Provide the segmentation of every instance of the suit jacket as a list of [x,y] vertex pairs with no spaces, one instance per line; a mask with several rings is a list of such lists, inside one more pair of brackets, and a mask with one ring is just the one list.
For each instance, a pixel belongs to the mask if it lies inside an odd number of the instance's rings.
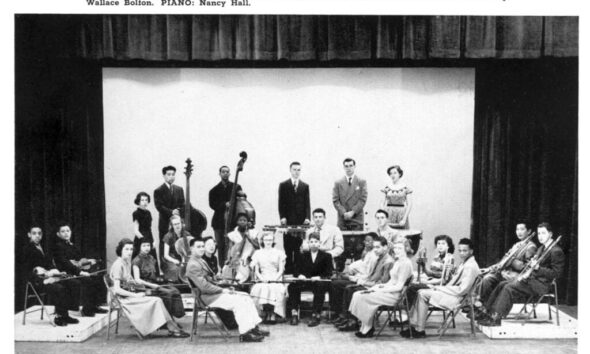
[[58,237],[55,242],[53,254],[55,263],[58,270],[67,272],[68,274],[79,275],[80,269],[73,265],[69,260],[79,260],[83,257],[80,252],[71,242],[69,243]]
[[[532,273],[530,278],[527,280],[532,289],[539,294],[546,294],[552,281],[561,277],[563,273],[565,265],[565,256],[562,249],[557,245],[551,249],[549,256],[545,258],[545,260],[539,264],[539,268]],[[537,251],[537,256],[540,257],[541,253],[543,253],[546,247],[543,244]]]
[[159,213],[159,219],[158,226],[160,238],[169,231],[169,220],[172,215],[172,211],[177,208],[180,209],[180,216],[184,216],[184,211],[185,201],[183,188],[172,184],[172,193],[165,182],[154,191],[154,204]]
[[309,185],[300,180],[298,182],[297,191],[294,190],[291,179],[289,179],[279,184],[279,189],[278,206],[280,218],[286,218],[289,225],[298,225],[303,224],[304,220],[307,219],[311,220],[310,209]]
[[[364,216],[363,209],[366,203],[368,195],[367,184],[365,180],[355,175],[350,186],[349,187],[347,177],[345,176],[335,182],[333,189],[333,204],[338,213],[338,226],[341,227],[347,223],[355,223],[364,226]],[[351,221],[346,222],[343,217],[343,213],[354,210],[355,214]]]
[[[342,232],[338,227],[331,225],[324,224],[321,229],[320,234],[320,250],[324,251],[330,254],[334,258],[338,257],[343,253],[344,249],[344,242]],[[301,246],[301,250],[305,252],[309,251],[309,235],[314,232],[316,232],[316,228],[311,228],[306,231],[306,235],[304,240]]]
[[[234,183],[228,181],[227,185],[224,187],[222,182],[220,182],[209,191],[209,204],[210,208],[214,210],[214,214],[211,222],[212,228],[217,230],[225,228],[225,218],[224,216],[226,208],[226,202],[230,201],[231,197],[231,194]],[[241,191],[242,189],[238,183],[237,187],[237,191]]]
[[187,264],[186,275],[199,290],[201,294],[201,299],[207,306],[219,298],[223,289],[214,283],[215,275],[204,259],[196,257],[193,253],[189,259]]
[[378,284],[384,284],[388,282],[390,278],[390,272],[394,264],[394,259],[390,255],[386,253],[378,258],[376,263],[366,279],[360,284],[368,287]]
[[37,267],[41,267],[47,270],[55,269],[56,268],[50,256],[46,252],[42,252],[31,242],[27,242],[27,245],[25,245],[22,253],[23,257],[23,263],[22,274],[28,279],[34,279],[33,273],[33,269]]
[[332,258],[330,254],[321,250],[319,250],[314,263],[311,257],[311,252],[304,253],[300,256],[298,261],[295,265],[294,277],[296,277],[302,274],[309,278],[315,276],[319,276],[322,278],[330,278],[332,275],[333,267]]
[[445,309],[452,309],[459,305],[461,301],[471,288],[480,273],[479,267],[473,255],[458,267],[452,279],[445,286],[437,287],[437,291],[433,291],[430,301],[430,304]]

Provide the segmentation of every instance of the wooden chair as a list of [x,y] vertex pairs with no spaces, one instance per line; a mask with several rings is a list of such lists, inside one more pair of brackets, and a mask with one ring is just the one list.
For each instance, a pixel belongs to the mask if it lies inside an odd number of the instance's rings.
[[[42,292],[36,289],[34,285],[31,281],[27,281],[26,285],[24,302],[23,319],[22,325],[26,325],[26,315],[40,310],[40,319],[43,320],[45,314],[50,323],[55,327],[55,324],[51,318],[43,300],[47,296],[45,292]],[[28,311],[29,299],[36,299],[39,304],[41,305],[41,309],[36,309]],[[30,289],[31,293],[28,293]]]
[[[387,318],[375,336],[376,339],[390,322],[391,323],[395,324],[392,318],[397,312],[399,315],[401,331],[405,328],[402,319],[402,310],[405,310],[408,320],[408,327],[410,331],[410,336],[412,333],[412,329],[410,321],[410,309],[409,302],[407,298],[407,290],[412,280],[412,276],[406,280],[403,288],[402,288],[400,300],[394,305],[383,305],[379,307],[375,316],[374,321],[374,328],[376,321],[383,311],[387,313]],[[394,324],[394,330],[396,327]]]
[[[536,312],[537,307],[545,298],[549,299],[553,299],[555,306],[555,310],[556,320],[557,326],[560,326],[559,311],[559,306],[557,288],[557,283],[554,279],[550,287],[548,292],[538,297],[534,302],[535,296],[530,296],[525,302],[516,317],[517,320],[521,320],[523,326],[530,318],[532,314],[536,320],[537,317]],[[552,321],[552,314],[551,301],[547,301],[548,309],[548,313],[549,321]],[[527,311],[528,304],[531,304],[532,308],[531,311]]]
[[[126,316],[122,308],[121,304],[117,295],[112,288],[113,284],[108,274],[103,275],[103,280],[107,289],[108,320],[107,325],[106,336],[107,342],[110,338],[110,330],[113,325],[115,326],[115,334],[119,333],[118,332],[119,322],[121,316]],[[115,324],[111,324],[111,316],[113,311],[117,312]],[[143,336],[134,328],[136,335],[143,341]]]
[[190,342],[194,341],[193,340],[194,336],[198,336],[198,319],[199,315],[205,315],[205,324],[207,323],[207,319],[210,318],[213,323],[216,327],[219,332],[226,341],[231,335],[229,331],[222,322],[219,318],[215,319],[216,315],[212,317],[210,313],[215,314],[214,308],[208,306],[202,301],[200,289],[197,288],[193,281],[189,278],[186,278],[191,288],[192,292],[194,296],[193,313],[193,318],[191,328]]

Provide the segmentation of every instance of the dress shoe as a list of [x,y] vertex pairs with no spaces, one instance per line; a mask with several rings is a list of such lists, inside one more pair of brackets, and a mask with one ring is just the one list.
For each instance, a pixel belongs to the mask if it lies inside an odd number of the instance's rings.
[[56,316],[53,321],[53,323],[57,326],[64,327],[62,326],[67,326],[68,323],[66,321],[63,316]]
[[84,306],[81,311],[81,315],[84,317],[94,317],[95,315],[95,311],[94,313],[93,309],[86,309]]
[[259,336],[268,336],[270,335],[270,331],[264,330],[257,326],[251,330],[252,333]]
[[363,334],[363,333],[359,331],[355,333],[356,337],[363,338],[370,338],[374,336],[374,327],[372,327],[367,333]]
[[343,331],[357,331],[359,328],[358,324],[356,320],[350,320],[344,325],[338,327],[338,330]]
[[344,318],[338,321],[333,323],[335,327],[339,327],[344,325],[349,322],[347,318]]
[[331,321],[330,319],[330,323],[335,324],[342,321],[347,320],[347,316],[342,315],[338,315],[340,316],[334,317]]
[[491,315],[486,318],[482,320],[478,321],[478,324],[482,326],[494,327],[501,326],[501,315],[497,313],[492,313]]
[[240,335],[239,340],[241,342],[262,342],[264,338],[265,337],[257,335],[253,333],[250,331],[242,335]]
[[299,321],[298,316],[294,315],[296,316],[292,316],[290,321],[290,325],[296,326],[297,324],[298,326]]
[[314,314],[311,320],[308,324],[308,327],[315,327],[319,325],[320,323],[320,316],[315,314]]
[[103,314],[109,313],[108,312],[108,310],[106,310],[100,307],[95,307],[93,310],[94,313]]
[[79,320],[71,317],[68,315],[66,316],[62,316],[61,318],[68,324],[78,324],[79,322]]
[[[400,335],[405,338],[410,338],[410,328],[407,328],[407,329],[400,331]],[[417,331],[416,330],[415,327],[412,326],[411,328],[412,334]]]
[[185,338],[190,336],[189,334],[183,331],[179,330],[177,331],[170,331],[168,335],[169,337],[178,338]]

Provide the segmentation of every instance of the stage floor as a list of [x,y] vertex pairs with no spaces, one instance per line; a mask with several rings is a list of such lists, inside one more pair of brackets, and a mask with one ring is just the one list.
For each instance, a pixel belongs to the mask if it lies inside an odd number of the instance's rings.
[[[82,343],[51,343],[15,342],[16,353],[67,353],[71,352],[98,353],[120,353],[131,354],[197,352],[208,353],[325,353],[329,352],[342,353],[389,353],[393,350],[408,353],[422,354],[427,353],[517,353],[521,354],[536,353],[577,353],[577,339],[519,339],[491,340],[478,330],[475,337],[471,337],[468,321],[462,316],[457,316],[456,329],[450,328],[445,336],[440,341],[436,335],[436,329],[442,320],[440,315],[434,314],[426,327],[427,338],[410,340],[402,338],[397,331],[387,328],[379,338],[365,339],[356,338],[353,333],[337,331],[332,325],[324,323],[314,328],[307,327],[304,320],[296,327],[285,324],[270,326],[271,334],[263,343],[239,343],[237,332],[232,331],[232,337],[227,341],[220,337],[217,331],[208,325],[202,325],[202,318],[199,327],[200,336],[192,343],[187,339],[170,339],[165,331],[159,331],[142,341],[134,334],[128,322],[123,319],[120,323],[119,334],[106,341],[104,328]],[[191,316],[186,316],[179,321],[187,331],[190,327]],[[576,308],[562,307],[565,313],[575,316]]]

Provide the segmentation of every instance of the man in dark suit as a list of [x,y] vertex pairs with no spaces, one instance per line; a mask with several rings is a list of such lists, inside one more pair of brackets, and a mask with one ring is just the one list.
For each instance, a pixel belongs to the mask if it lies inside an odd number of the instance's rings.
[[[509,314],[513,304],[516,300],[525,299],[531,296],[540,296],[548,292],[554,279],[558,279],[562,276],[565,265],[565,256],[562,249],[556,244],[551,249],[547,257],[539,262],[530,260],[531,266],[534,270],[528,278],[519,279],[508,281],[502,281],[494,290],[488,299],[483,310],[486,317],[477,322],[483,326],[501,326],[501,319]],[[554,242],[552,228],[549,223],[544,222],[538,225],[537,230],[537,234],[540,246],[536,254],[537,259],[541,256],[550,245]]]
[[183,188],[178,186],[174,185],[176,169],[174,166],[165,166],[162,170],[163,177],[165,182],[154,191],[154,200],[155,206],[159,213],[158,229],[159,231],[159,249],[160,265],[163,261],[164,247],[163,238],[169,230],[170,217],[173,215],[177,215],[182,216],[184,212],[185,201]]
[[75,280],[71,280],[56,282],[61,272],[55,266],[51,258],[46,253],[41,246],[42,230],[39,226],[33,225],[29,230],[28,235],[29,241],[25,246],[23,251],[24,263],[23,271],[26,279],[32,283],[37,291],[45,290],[48,295],[48,303],[54,305],[56,317],[54,318],[53,323],[58,326],[65,326],[68,324],[76,324],[80,321],[69,316],[68,310],[79,311],[79,292],[80,294],[79,282]]
[[311,290],[313,293],[313,312],[312,319],[308,324],[309,327],[314,327],[320,324],[320,317],[325,297],[325,293],[330,290],[330,281],[326,281],[332,276],[333,268],[332,258],[330,254],[319,249],[320,245],[320,235],[316,233],[309,234],[309,244],[310,252],[304,253],[296,264],[294,276],[302,280],[308,280],[303,282],[295,282],[289,285],[288,289],[289,297],[289,306],[292,310],[291,325],[298,325],[298,315],[297,310],[301,302],[301,292],[305,290]]
[[[221,166],[219,169],[219,174],[221,181],[209,191],[209,207],[215,211],[212,220],[211,225],[214,230],[215,238],[217,245],[218,257],[220,268],[224,265],[227,252],[227,243],[224,236],[225,228],[225,212],[229,204],[234,183],[229,181],[230,174],[230,170],[228,166]],[[238,192],[242,190],[241,186],[238,184],[236,189]],[[232,231],[231,228],[228,232]]]
[[364,224],[364,214],[363,209],[366,203],[368,195],[367,184],[365,180],[355,175],[356,162],[351,158],[347,158],[343,161],[343,165],[345,172],[345,176],[335,182],[333,189],[333,204],[338,213],[338,227],[342,230],[363,230]]
[[[280,220],[281,225],[298,225],[310,223],[310,204],[309,185],[300,180],[301,166],[299,162],[292,162],[290,165],[291,178],[279,184],[279,191],[278,204]],[[283,244],[286,255],[285,273],[289,274],[293,273],[295,264],[299,255],[299,250],[302,243],[302,238],[300,232],[289,231],[283,235]]]

